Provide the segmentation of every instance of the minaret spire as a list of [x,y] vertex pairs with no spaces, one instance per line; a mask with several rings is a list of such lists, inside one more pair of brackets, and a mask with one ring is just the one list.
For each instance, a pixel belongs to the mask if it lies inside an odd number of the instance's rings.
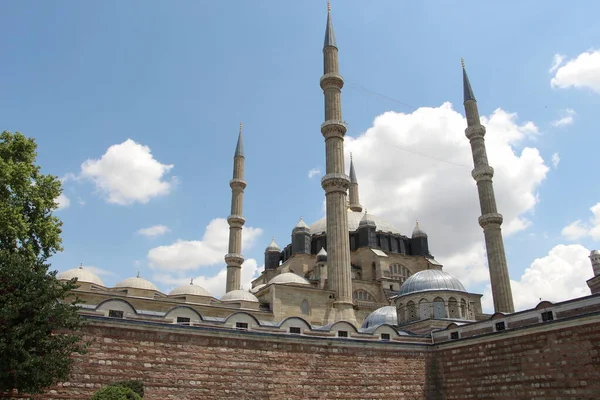
[[356,176],[352,155],[350,152],[350,175],[349,198],[349,208],[353,211],[358,212],[362,212],[363,208],[360,204],[359,199],[358,182]]
[[494,306],[496,312],[510,313],[514,312],[513,300],[501,229],[503,217],[497,210],[492,180],[494,171],[488,162],[484,138],[486,131],[485,127],[481,124],[477,104],[466,71],[463,59],[462,64],[464,92],[464,107],[468,125],[465,133],[471,144],[474,166],[472,177],[477,183],[481,211],[482,215],[479,218],[479,224],[483,228],[486,246]]
[[242,129],[242,123],[240,123],[240,128],[234,158],[233,178],[230,182],[230,186],[232,190],[231,210],[231,214],[227,219],[229,226],[229,237],[228,254],[225,255],[225,261],[227,265],[226,292],[239,289],[241,284],[241,266],[245,258],[241,255],[242,237],[242,231],[245,220],[243,216],[243,196],[246,183],[244,180],[244,165],[245,159],[243,150]]
[[353,307],[347,204],[347,192],[350,185],[350,179],[345,175],[344,158],[344,137],[347,130],[346,123],[342,121],[341,98],[341,92],[344,82],[342,77],[339,73],[338,58],[338,49],[336,45],[329,5],[323,52],[324,58],[324,74],[320,80],[320,85],[323,90],[325,103],[325,121],[321,126],[321,132],[325,139],[326,151],[326,173],[321,182],[326,195],[326,209],[328,256],[328,281],[331,282],[331,287],[335,292],[334,311],[334,321],[344,320],[356,324],[356,319]]

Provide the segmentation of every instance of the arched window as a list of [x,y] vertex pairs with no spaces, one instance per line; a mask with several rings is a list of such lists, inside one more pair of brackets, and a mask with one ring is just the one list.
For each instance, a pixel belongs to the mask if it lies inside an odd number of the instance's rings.
[[353,295],[353,299],[355,300],[364,301],[369,301],[374,302],[375,300],[371,294],[364,290],[358,290],[354,291]]
[[309,310],[310,312],[308,301],[305,299],[304,299],[301,304],[301,311],[303,315],[309,315]]
[[451,318],[460,318],[459,313],[458,303],[456,299],[452,297],[451,297],[448,302],[449,316]]
[[430,306],[429,302],[425,299],[421,299],[419,303],[419,319],[427,319],[431,317]]
[[433,304],[434,318],[438,319],[445,318],[446,318],[445,303],[443,299],[439,297],[438,297],[434,299]]
[[400,284],[404,283],[404,282],[411,274],[409,270],[409,269],[402,265],[398,264],[391,264],[389,267],[391,277],[400,281]]
[[467,308],[467,301],[466,303],[465,299],[461,299],[460,308],[461,313],[461,317],[464,319],[468,319]]
[[377,279],[376,264],[374,261],[372,264],[372,280],[376,280]]
[[414,321],[418,319],[417,315],[416,306],[414,302],[413,301],[409,301],[406,306],[408,317],[408,321]]

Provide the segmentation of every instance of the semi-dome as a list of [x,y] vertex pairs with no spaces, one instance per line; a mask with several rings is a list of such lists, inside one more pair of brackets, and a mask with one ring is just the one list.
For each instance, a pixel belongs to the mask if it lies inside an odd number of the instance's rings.
[[115,285],[115,288],[128,288],[148,290],[152,290],[159,291],[159,289],[151,282],[143,278],[138,276],[125,279]]
[[67,270],[58,274],[57,279],[67,281],[77,277],[78,282],[92,283],[96,285],[105,286],[103,281],[94,273],[90,270],[80,266],[80,267]]
[[397,316],[397,311],[395,306],[384,306],[374,311],[366,317],[362,324],[362,328],[369,328],[374,327],[385,324],[396,325],[398,321]]
[[[378,231],[389,232],[396,234],[400,234],[400,231],[387,221],[381,219],[376,216],[369,214],[369,216],[376,225]],[[357,231],[360,222],[364,215],[364,213],[355,211],[348,209],[348,227],[349,231]],[[309,229],[312,234],[318,234],[326,232],[326,218],[323,218],[310,225]]]
[[294,273],[287,272],[278,275],[272,278],[269,282],[269,284],[295,284],[310,285],[310,283],[304,278]]
[[462,283],[456,278],[446,272],[439,270],[430,269],[428,270],[420,271],[408,278],[402,285],[398,294],[400,296],[408,295],[408,294],[426,291],[448,290],[466,292],[466,290]]
[[249,292],[241,289],[237,289],[239,290],[234,290],[226,293],[222,296],[220,300],[224,302],[234,302],[238,301],[255,302],[259,302],[256,296]]
[[188,284],[185,284],[177,287],[170,291],[169,296],[179,296],[188,295],[201,296],[212,297],[210,293],[204,288],[200,286],[193,284],[193,281]]

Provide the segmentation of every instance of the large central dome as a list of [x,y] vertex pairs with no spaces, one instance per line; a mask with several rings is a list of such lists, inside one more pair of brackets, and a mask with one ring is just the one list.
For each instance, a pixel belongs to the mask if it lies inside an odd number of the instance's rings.
[[[370,215],[369,213],[369,217],[375,222],[377,231],[390,232],[396,234],[400,234],[399,230],[389,223],[375,216]],[[357,212],[348,210],[348,225],[349,231],[357,231],[360,221],[365,214],[362,212]],[[326,232],[326,218],[323,218],[310,225],[309,229],[311,234],[320,234]]]

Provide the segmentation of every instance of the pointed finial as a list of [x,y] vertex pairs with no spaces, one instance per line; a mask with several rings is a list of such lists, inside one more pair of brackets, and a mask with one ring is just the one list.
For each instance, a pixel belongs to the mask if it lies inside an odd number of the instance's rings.
[[190,285],[193,285],[193,280],[195,279],[191,278],[190,283]]
[[137,278],[141,277],[140,276],[140,272],[138,269],[137,274]]
[[331,10],[331,2],[328,0],[327,3],[327,9],[329,13]]
[[461,58],[462,69],[463,73],[463,94],[464,102],[469,101],[471,100],[476,101],[473,91],[471,87],[469,79],[466,70],[464,60],[465,59]]
[[354,159],[353,158],[352,152],[350,152],[350,160]]
[[244,155],[243,145],[242,134],[243,125],[241,121],[240,123],[238,139],[236,147],[235,156],[239,156],[243,157]]
[[465,63],[464,58],[461,57],[461,63],[463,70],[465,67]]

